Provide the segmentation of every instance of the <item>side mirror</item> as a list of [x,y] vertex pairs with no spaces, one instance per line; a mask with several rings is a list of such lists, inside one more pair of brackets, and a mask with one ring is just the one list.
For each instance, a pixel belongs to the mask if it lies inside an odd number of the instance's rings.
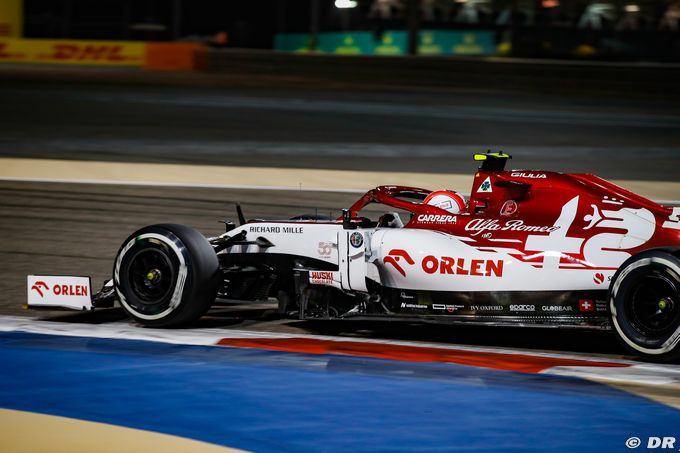
[[488,207],[488,203],[486,202],[487,201],[474,199],[470,201],[469,206],[469,211],[473,214],[479,214],[483,212]]
[[342,212],[343,225],[343,229],[356,229],[357,225],[352,222],[351,211],[348,209],[343,209]]

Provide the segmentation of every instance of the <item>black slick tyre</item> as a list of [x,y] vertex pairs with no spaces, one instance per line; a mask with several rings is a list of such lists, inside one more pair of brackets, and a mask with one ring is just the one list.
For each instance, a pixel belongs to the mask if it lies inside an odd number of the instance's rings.
[[662,362],[671,362],[680,360],[680,259],[667,251],[657,249],[639,253],[623,263],[614,276],[610,285],[609,296],[611,323],[616,336],[624,347],[634,354],[649,361]]
[[214,301],[221,281],[218,259],[213,249],[204,236],[190,227],[174,224],[160,224],[145,227],[135,232],[124,241],[116,256],[113,272],[115,289],[121,306],[132,319],[146,326],[167,328],[184,326],[196,320],[206,313]]

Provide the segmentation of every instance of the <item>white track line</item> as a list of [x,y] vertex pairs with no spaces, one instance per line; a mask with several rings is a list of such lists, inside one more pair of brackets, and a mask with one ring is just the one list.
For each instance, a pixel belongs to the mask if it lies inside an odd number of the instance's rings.
[[680,366],[667,366],[651,364],[636,364],[629,367],[610,368],[606,369],[602,368],[583,366],[557,366],[541,372],[541,374],[576,377],[604,382],[649,385],[680,385]]
[[[211,328],[175,330],[145,329],[126,321],[103,324],[83,324],[43,321],[32,318],[13,316],[0,316],[0,332],[19,332],[76,337],[136,340],[173,344],[205,346],[214,346],[222,339],[289,338],[304,338],[331,341],[398,345],[403,346],[461,351],[576,360],[584,362],[583,366],[556,366],[540,372],[542,374],[573,377],[593,380],[615,384],[662,385],[680,386],[680,366],[674,365],[646,364],[630,360],[583,355],[502,348],[482,347],[467,345],[432,343],[425,342],[326,336],[300,333],[282,333],[232,329]],[[628,365],[627,367],[612,367],[590,366],[586,362],[614,363]]]
[[162,330],[164,329],[149,329],[136,326],[131,322],[126,321],[103,324],[87,324],[44,321],[34,318],[14,316],[0,316],[0,332],[15,331],[43,334],[86,337],[139,340],[176,344],[215,345],[220,339],[259,338],[307,338],[333,341],[384,344],[475,352],[481,352],[577,360],[583,361],[617,363],[631,365],[640,364],[634,361],[614,358],[606,358],[594,356],[501,348],[408,341],[315,335],[300,333],[288,333],[216,328]]

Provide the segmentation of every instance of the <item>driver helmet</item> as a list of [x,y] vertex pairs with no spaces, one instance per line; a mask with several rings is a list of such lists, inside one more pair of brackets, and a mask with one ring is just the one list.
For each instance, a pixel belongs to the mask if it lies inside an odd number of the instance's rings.
[[431,193],[425,198],[424,203],[430,205],[443,209],[452,214],[458,214],[462,212],[466,209],[466,202],[464,197],[456,191],[450,190],[440,190]]

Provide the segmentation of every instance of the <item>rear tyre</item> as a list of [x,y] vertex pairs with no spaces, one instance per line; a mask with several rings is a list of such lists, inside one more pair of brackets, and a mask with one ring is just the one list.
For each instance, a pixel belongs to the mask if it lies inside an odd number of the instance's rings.
[[624,262],[614,276],[610,287],[609,298],[612,325],[617,338],[629,351],[649,361],[664,362],[676,361],[680,359],[680,259],[672,254],[662,250],[649,250],[634,256]]
[[186,226],[174,224],[161,224],[144,227],[128,237],[119,250],[114,265],[114,286],[122,307],[131,318],[145,326],[154,327],[178,327],[189,324],[204,315],[214,301],[221,281],[218,259],[213,249],[204,236],[195,230]]

